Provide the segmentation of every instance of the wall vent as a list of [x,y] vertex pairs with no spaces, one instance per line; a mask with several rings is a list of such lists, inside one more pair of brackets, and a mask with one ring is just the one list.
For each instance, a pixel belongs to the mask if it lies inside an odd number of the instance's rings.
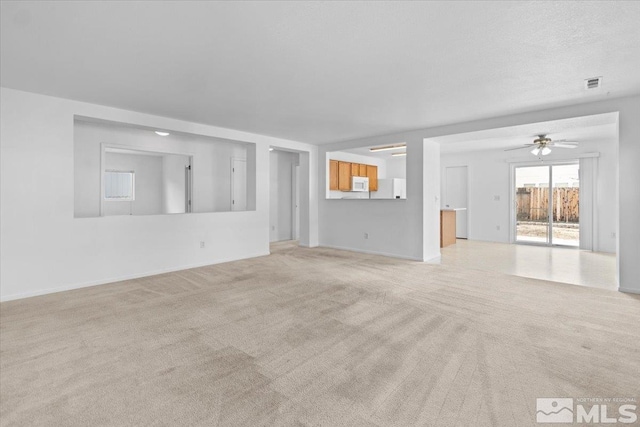
[[589,90],[592,89],[597,89],[601,87],[602,81],[602,77],[595,77],[593,78],[585,79],[585,89]]

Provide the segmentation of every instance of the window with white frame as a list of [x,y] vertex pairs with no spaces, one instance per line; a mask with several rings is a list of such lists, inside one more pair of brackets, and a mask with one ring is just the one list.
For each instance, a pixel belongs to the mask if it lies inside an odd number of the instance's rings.
[[135,200],[135,171],[120,171],[108,170],[105,171],[104,184],[104,194],[105,200],[114,201],[131,201]]

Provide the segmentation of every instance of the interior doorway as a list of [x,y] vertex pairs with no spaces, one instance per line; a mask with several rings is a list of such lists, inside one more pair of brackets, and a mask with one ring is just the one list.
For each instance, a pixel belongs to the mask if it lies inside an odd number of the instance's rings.
[[247,211],[247,163],[246,159],[236,158],[232,158],[231,173],[231,211]]
[[580,247],[580,174],[578,161],[532,166],[516,166],[514,175],[515,201],[514,206],[515,212],[514,219],[515,243],[576,247]]
[[468,233],[468,170],[467,166],[445,167],[445,175],[444,208],[456,209],[456,238],[468,239]]
[[299,164],[293,164],[292,167],[292,222],[293,220],[292,229],[292,240],[299,240],[300,232],[300,212],[299,208],[300,202],[300,168]]
[[269,187],[270,209],[270,242],[275,242],[291,240],[298,240],[300,236],[300,192],[301,188],[300,173],[300,153],[273,148],[270,152],[270,183]]

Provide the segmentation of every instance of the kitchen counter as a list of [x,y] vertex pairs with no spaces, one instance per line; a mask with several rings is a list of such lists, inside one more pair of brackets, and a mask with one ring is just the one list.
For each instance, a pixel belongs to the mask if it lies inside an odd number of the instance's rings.
[[446,208],[440,210],[440,247],[442,248],[456,243],[456,211],[467,209],[465,208]]

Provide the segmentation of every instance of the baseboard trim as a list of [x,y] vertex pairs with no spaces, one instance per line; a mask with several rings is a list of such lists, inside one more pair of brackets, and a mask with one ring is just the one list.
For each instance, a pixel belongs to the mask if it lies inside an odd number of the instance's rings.
[[6,302],[21,299],[45,295],[89,287],[105,285],[111,283],[151,276],[201,267],[220,264],[228,262],[271,255],[268,251],[255,254],[244,257],[234,258],[226,258],[210,262],[198,263],[150,271],[142,273],[115,277],[102,280],[92,281],[71,285],[45,289],[31,292],[16,294],[0,297],[0,302]]
[[618,291],[620,292],[627,293],[636,294],[640,294],[640,290],[634,289],[625,288],[621,287],[618,287]]
[[299,243],[298,247],[311,248],[319,247],[321,245],[316,244],[312,245],[304,243]]
[[319,247],[341,250],[359,253],[384,256],[394,258],[404,259],[413,261],[417,261],[422,262],[423,260],[419,258],[402,255],[384,252],[352,248],[333,245],[329,245],[321,244]]
[[431,258],[424,261],[425,263],[430,264],[441,264],[441,255],[437,255],[437,256]]

